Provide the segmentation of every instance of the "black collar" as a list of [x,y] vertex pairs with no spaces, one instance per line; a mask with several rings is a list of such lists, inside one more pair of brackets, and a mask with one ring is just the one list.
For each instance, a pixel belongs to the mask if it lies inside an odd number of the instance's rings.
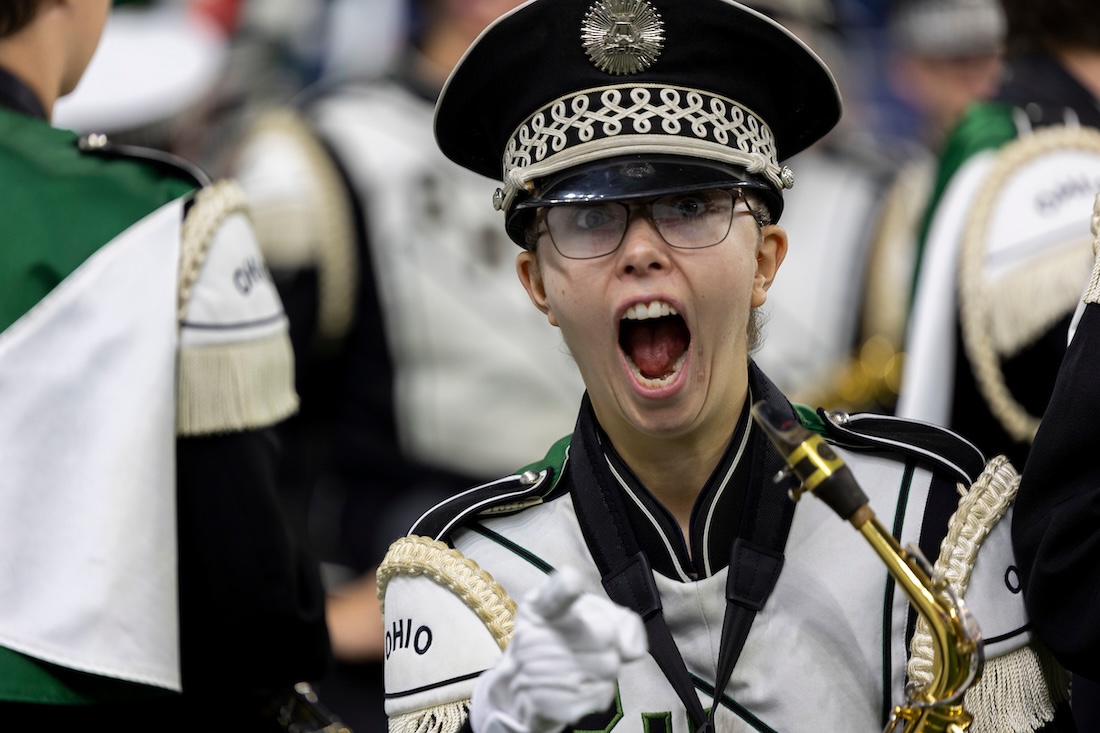
[[594,435],[605,461],[597,470],[606,471],[605,479],[622,489],[625,510],[640,547],[645,550],[654,571],[672,579],[689,581],[711,576],[723,570],[729,563],[729,549],[739,530],[750,488],[772,479],[758,475],[758,463],[754,458],[760,450],[770,450],[768,440],[751,420],[748,407],[755,399],[785,399],[778,390],[754,364],[750,364],[750,398],[743,407],[723,456],[700,491],[692,511],[689,530],[690,553],[675,518],[642,483],[615,450],[597,423],[587,399],[582,409],[581,421],[591,421],[592,432],[578,430],[573,439],[574,443]]
[[6,108],[27,116],[47,121],[46,113],[40,102],[32,91],[23,81],[0,66],[0,107]]

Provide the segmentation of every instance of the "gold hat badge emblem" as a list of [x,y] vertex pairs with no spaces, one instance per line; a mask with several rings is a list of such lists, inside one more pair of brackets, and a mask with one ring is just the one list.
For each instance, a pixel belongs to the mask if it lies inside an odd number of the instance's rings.
[[645,0],[597,0],[588,11],[582,23],[582,42],[587,55],[596,67],[609,74],[620,75],[637,73],[646,69],[653,64],[661,53],[664,43],[664,25],[659,13]]

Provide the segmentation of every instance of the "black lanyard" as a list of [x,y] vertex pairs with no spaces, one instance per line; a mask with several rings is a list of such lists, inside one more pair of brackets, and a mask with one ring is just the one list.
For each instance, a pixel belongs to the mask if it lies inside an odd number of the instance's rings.
[[768,441],[755,440],[752,476],[769,478],[756,481],[762,489],[749,492],[739,534],[732,544],[726,589],[726,606],[712,707],[708,717],[700,702],[685,663],[663,616],[661,602],[646,554],[641,550],[629,521],[620,491],[614,486],[596,435],[595,420],[586,395],[578,428],[579,441],[574,441],[570,451],[574,488],[572,496],[583,536],[600,572],[604,588],[612,600],[639,613],[645,623],[650,652],[688,711],[698,733],[713,733],[715,711],[742,650],[756,612],[763,607],[777,580],[783,563],[783,550],[793,517],[794,505],[786,493],[793,484],[791,477],[777,483],[770,480],[787,464]]

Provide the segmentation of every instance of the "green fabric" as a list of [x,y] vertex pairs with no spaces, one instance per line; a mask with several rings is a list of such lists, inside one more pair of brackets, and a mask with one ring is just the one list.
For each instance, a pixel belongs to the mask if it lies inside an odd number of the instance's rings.
[[62,705],[81,705],[135,700],[169,696],[175,694],[158,688],[152,688],[84,673],[45,663],[0,646],[0,700],[15,702]]
[[555,443],[551,447],[544,458],[521,468],[517,473],[521,474],[526,471],[531,470],[539,472],[546,468],[553,468],[555,472],[555,484],[557,479],[561,474],[561,469],[564,464],[567,451],[572,436],[571,434],[562,437]]
[[911,292],[916,292],[916,281],[921,271],[921,261],[923,257],[928,230],[938,205],[952,178],[970,158],[986,150],[999,148],[1014,139],[1018,133],[1013,117],[1013,106],[998,102],[984,102],[971,105],[967,112],[949,136],[941,154],[932,192],[920,226],[914,272],[914,286]]
[[800,422],[805,428],[824,436],[826,433],[824,421],[813,407],[804,404],[796,403],[792,403]]
[[[0,334],[105,244],[146,215],[194,190],[194,183],[182,173],[177,177],[170,171],[138,160],[83,153],[77,147],[77,135],[0,107],[0,270]],[[85,704],[95,701],[112,701],[167,693],[112,679],[99,677],[39,662],[0,646],[0,700],[62,704]]]
[[107,242],[148,214],[193,190],[195,184],[183,175],[173,176],[167,168],[155,167],[143,161],[80,152],[76,134],[0,108],[0,197],[4,212],[0,219],[0,333],[11,325]]

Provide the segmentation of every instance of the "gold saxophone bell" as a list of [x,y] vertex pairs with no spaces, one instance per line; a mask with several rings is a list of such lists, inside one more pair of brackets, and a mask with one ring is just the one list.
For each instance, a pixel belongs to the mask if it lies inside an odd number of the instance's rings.
[[965,733],[972,721],[972,716],[963,706],[963,695],[979,678],[985,658],[980,630],[961,597],[946,583],[932,580],[930,566],[917,547],[903,548],[877,519],[866,496],[845,463],[823,438],[804,427],[795,418],[777,414],[763,401],[753,404],[752,415],[786,460],[789,472],[800,481],[800,486],[792,491],[792,499],[797,500],[806,492],[812,492],[860,531],[878,555],[916,609],[931,627],[934,649],[933,680],[927,686],[907,688],[905,704],[896,707],[883,733]]

